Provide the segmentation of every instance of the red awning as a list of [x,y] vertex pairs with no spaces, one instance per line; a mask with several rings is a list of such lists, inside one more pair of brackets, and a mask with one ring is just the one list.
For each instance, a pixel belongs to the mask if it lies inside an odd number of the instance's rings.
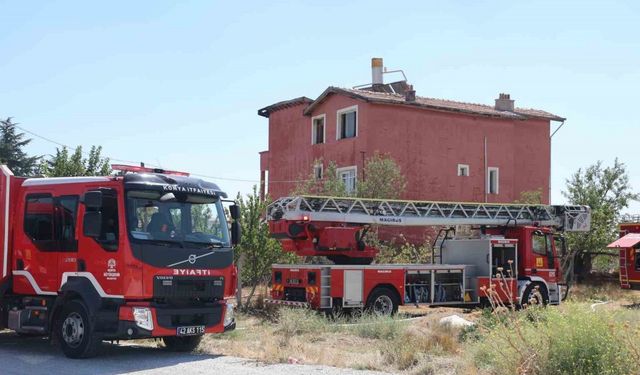
[[608,245],[607,248],[629,248],[633,247],[639,243],[640,243],[640,233],[630,233]]

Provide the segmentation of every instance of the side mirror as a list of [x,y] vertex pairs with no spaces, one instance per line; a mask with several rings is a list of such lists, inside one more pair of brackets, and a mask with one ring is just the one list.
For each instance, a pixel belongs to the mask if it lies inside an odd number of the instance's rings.
[[231,242],[234,247],[239,244],[241,240],[241,228],[239,220],[240,220],[240,206],[233,204],[229,208],[230,215],[232,219],[231,228]]
[[239,206],[236,204],[229,206],[229,210],[231,218],[235,221],[236,221],[239,219],[240,215],[240,206]]
[[84,236],[89,237],[97,238],[101,236],[102,222],[102,216],[101,212],[97,211],[90,211],[84,213],[83,220],[83,232]]
[[100,209],[103,205],[103,192],[101,191],[89,191],[84,194],[83,198],[83,202],[87,208],[98,209]]

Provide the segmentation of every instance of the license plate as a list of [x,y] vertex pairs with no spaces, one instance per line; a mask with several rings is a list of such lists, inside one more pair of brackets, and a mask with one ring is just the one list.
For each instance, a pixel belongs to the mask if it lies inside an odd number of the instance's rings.
[[184,326],[182,327],[177,327],[177,336],[190,336],[201,335],[205,333],[205,326]]

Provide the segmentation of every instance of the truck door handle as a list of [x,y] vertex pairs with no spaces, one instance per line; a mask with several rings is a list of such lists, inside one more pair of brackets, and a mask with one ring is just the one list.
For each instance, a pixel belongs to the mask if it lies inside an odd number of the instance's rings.
[[16,262],[16,266],[17,270],[24,270],[24,261],[21,259],[17,259]]
[[537,273],[537,269],[536,268],[532,268],[531,271],[531,273]]
[[86,264],[84,260],[82,259],[78,259],[77,262],[77,268],[78,272],[82,272],[86,271]]

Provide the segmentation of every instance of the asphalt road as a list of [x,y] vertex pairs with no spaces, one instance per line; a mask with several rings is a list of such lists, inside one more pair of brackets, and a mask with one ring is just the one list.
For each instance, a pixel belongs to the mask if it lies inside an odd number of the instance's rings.
[[205,355],[168,352],[162,349],[124,344],[119,346],[105,343],[98,357],[81,360],[74,360],[66,358],[59,349],[47,339],[39,338],[21,337],[9,332],[0,332],[0,375],[15,375],[96,374],[102,375],[130,373],[137,374],[210,374],[243,375],[281,374],[294,375],[298,374],[337,375],[372,375],[383,374],[378,372],[352,370],[323,366],[277,364],[279,365],[268,365],[245,359],[225,356]]

